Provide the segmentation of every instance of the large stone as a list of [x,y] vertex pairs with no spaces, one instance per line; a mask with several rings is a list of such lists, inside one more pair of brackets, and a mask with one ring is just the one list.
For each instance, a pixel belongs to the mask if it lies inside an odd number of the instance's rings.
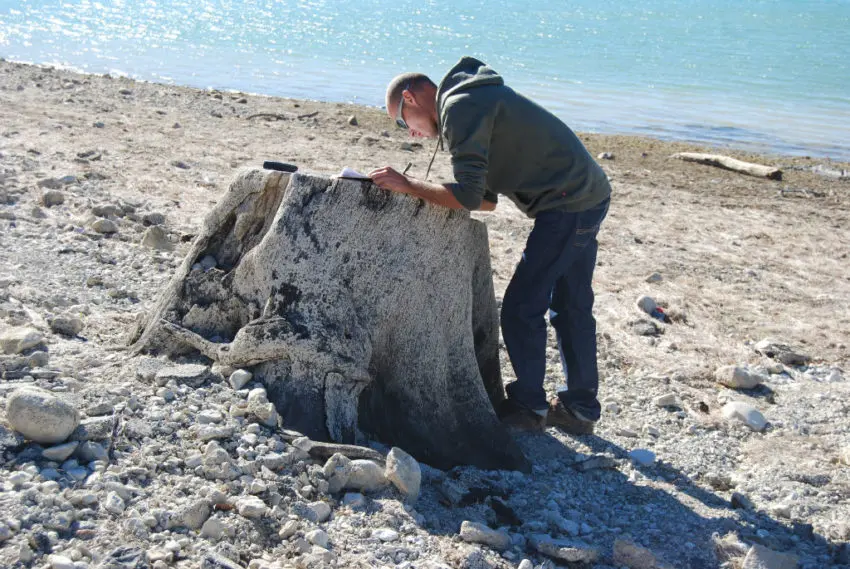
[[599,550],[589,545],[582,541],[567,539],[554,539],[547,535],[533,535],[529,537],[529,544],[538,552],[554,559],[571,563],[594,563],[599,557]]
[[476,543],[488,546],[498,551],[502,551],[511,547],[511,536],[505,532],[494,530],[483,524],[467,521],[461,523],[460,538],[469,543]]
[[109,439],[112,435],[115,424],[115,419],[111,416],[97,417],[84,420],[74,430],[68,438],[73,441],[100,441]]
[[265,503],[259,498],[255,496],[242,496],[236,500],[236,508],[240,515],[247,518],[259,518],[265,515],[268,509]]
[[766,428],[767,422],[763,414],[750,404],[739,401],[734,401],[726,404],[721,411],[724,418],[728,420],[735,420],[743,423],[754,431],[761,432]]
[[63,462],[71,456],[77,449],[80,443],[76,441],[69,442],[47,448],[42,451],[42,456],[47,460],[58,462]]
[[367,460],[360,459],[351,461],[349,475],[348,479],[344,486],[344,489],[356,490],[360,492],[370,492],[378,490],[386,486],[388,482],[382,467],[373,461]]
[[7,401],[6,417],[12,427],[28,439],[41,444],[54,444],[64,442],[78,425],[80,420],[79,412],[72,404],[58,397],[47,391],[35,388],[28,387],[15,390]]
[[[208,215],[185,260],[133,335],[135,350],[154,349],[174,355],[196,351],[222,365],[237,368],[251,367],[255,380],[267,386],[269,401],[275,405],[284,426],[316,440],[359,444],[371,439],[402,448],[419,460],[443,469],[466,463],[485,468],[530,470],[529,464],[492,409],[504,399],[498,352],[498,312],[493,287],[486,226],[464,212],[426,204],[415,198],[382,190],[369,183],[260,170],[241,172],[217,206]],[[215,264],[202,271],[205,257],[215,258]]]
[[155,380],[157,385],[164,386],[170,381],[180,384],[185,384],[194,387],[199,387],[209,378],[209,367],[198,364],[184,364],[164,367],[156,371]]
[[64,193],[60,191],[56,190],[47,190],[42,193],[41,198],[41,203],[46,207],[51,207],[63,204],[65,199]]
[[53,332],[63,335],[71,337],[77,336],[84,326],[83,322],[80,318],[72,317],[56,316],[47,319],[48,324]]
[[738,389],[753,389],[757,387],[769,378],[745,367],[737,366],[724,366],[719,368],[715,372],[715,377],[719,383],[731,388]]
[[0,346],[5,354],[18,354],[40,345],[43,340],[43,335],[38,331],[32,328],[25,327],[9,328],[0,335]]
[[385,476],[391,482],[403,493],[407,496],[409,502],[415,502],[418,498],[421,485],[421,469],[417,461],[401,449],[393,447],[389,453],[386,460]]
[[749,551],[743,563],[742,569],[796,569],[798,566],[798,557],[792,554],[780,553],[769,549],[756,543]]

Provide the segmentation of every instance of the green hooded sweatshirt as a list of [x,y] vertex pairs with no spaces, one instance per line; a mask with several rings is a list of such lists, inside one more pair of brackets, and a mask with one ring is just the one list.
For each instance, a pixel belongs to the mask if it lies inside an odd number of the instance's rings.
[[571,129],[559,119],[537,104],[506,86],[501,76],[476,58],[464,57],[449,71],[438,87],[437,106],[440,132],[449,146],[456,183],[448,185],[456,198],[468,210],[479,209],[483,198],[493,202],[497,201],[496,193],[505,195],[531,218],[548,209],[575,212],[587,210],[609,197],[611,189],[606,175]]

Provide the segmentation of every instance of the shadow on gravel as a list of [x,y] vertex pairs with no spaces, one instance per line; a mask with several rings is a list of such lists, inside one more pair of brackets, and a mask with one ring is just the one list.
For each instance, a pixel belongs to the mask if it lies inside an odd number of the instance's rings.
[[[549,534],[557,538],[567,537],[578,527],[579,539],[600,550],[603,562],[610,563],[614,541],[625,537],[650,550],[661,560],[679,569],[716,569],[724,562],[717,557],[715,539],[734,531],[745,544],[760,544],[776,551],[793,553],[801,557],[801,567],[839,567],[826,560],[834,556],[829,542],[808,524],[784,523],[763,512],[732,508],[730,500],[699,486],[681,471],[666,463],[634,467],[641,476],[629,476],[616,468],[593,468],[583,472],[578,466],[581,459],[570,443],[571,438],[550,432],[546,434],[520,434],[514,436],[533,465],[532,475],[482,471],[472,468],[455,468],[442,479],[426,485],[416,509],[426,516],[428,532],[439,535],[456,535],[463,520],[486,523],[493,527],[511,526],[511,532]],[[611,455],[623,462],[629,463],[628,450],[594,435],[577,437],[595,453]],[[444,485],[462,490],[453,503]]]

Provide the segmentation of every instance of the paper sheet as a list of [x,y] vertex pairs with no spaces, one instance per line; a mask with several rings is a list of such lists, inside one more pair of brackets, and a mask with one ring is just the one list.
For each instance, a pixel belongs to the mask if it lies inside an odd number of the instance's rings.
[[345,166],[337,177],[350,178],[361,179],[366,180],[371,179],[365,175],[360,173],[353,169]]

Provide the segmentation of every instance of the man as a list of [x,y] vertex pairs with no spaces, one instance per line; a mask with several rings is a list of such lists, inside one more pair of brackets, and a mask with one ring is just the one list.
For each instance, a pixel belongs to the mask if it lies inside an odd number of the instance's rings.
[[[414,137],[444,138],[451,154],[455,183],[442,185],[409,178],[388,167],[372,171],[369,175],[381,188],[412,195],[448,208],[491,211],[496,207],[498,193],[506,196],[535,221],[525,249],[503,299],[501,317],[502,333],[517,379],[507,386],[508,398],[497,412],[506,425],[535,431],[553,424],[573,433],[591,433],[600,413],[596,351],[596,325],[592,312],[594,298],[591,283],[597,255],[597,233],[609,207],[610,188],[606,175],[568,126],[540,106],[512,90],[494,70],[475,58],[463,57],[436,86],[426,75],[410,73],[398,76],[389,85],[386,96],[387,113]],[[556,332],[567,388],[547,403],[544,385],[547,334],[545,320],[547,309]]]

